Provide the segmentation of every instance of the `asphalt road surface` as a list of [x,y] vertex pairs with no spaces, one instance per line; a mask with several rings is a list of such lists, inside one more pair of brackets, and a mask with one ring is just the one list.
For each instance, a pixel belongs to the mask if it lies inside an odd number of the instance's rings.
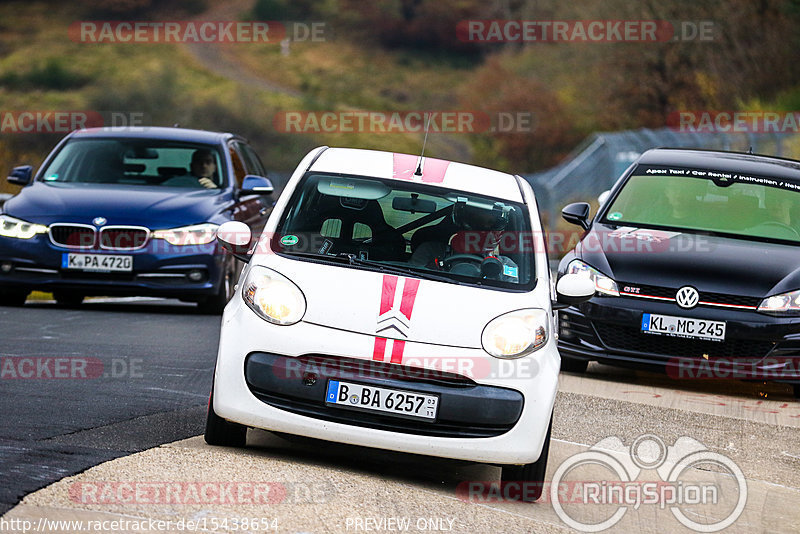
[[114,302],[87,302],[76,308],[67,308],[48,303],[30,301],[22,308],[0,307],[0,473],[0,514],[5,512],[29,492],[107,460],[201,433],[218,341],[220,316],[199,315],[194,306],[176,301],[118,299]]
[[[679,518],[707,526],[735,517],[725,532],[800,532],[800,403],[794,400],[789,385],[731,381],[685,380],[592,364],[585,375],[563,374],[556,405],[547,478],[550,482],[567,465],[575,468],[559,478],[558,510],[548,490],[538,504],[519,503],[497,490],[500,468],[281,436],[250,429],[246,450],[208,447],[200,435],[218,335],[218,318],[195,314],[194,309],[165,301],[130,304],[89,304],[77,309],[61,309],[52,304],[29,304],[23,309],[0,308],[3,357],[88,357],[103,360],[102,373],[93,367],[85,374],[99,378],[45,379],[1,379],[0,487],[5,508],[28,492],[96,464],[102,464],[31,494],[0,520],[75,519],[79,520],[172,521],[170,529],[128,528],[132,531],[394,532],[572,532],[568,520],[585,532],[623,511],[607,532],[692,532]],[[674,506],[663,493],[657,502],[643,502],[641,491],[623,505],[612,498],[586,504],[573,489],[608,478],[608,470],[575,461],[587,453],[630,469],[630,487],[682,488],[688,501],[687,488],[716,488],[711,500]],[[698,452],[707,460],[680,470],[680,477],[664,484],[683,459]],[[133,483],[145,493],[130,501],[111,491]],[[268,502],[255,500],[255,487],[274,489]],[[708,458],[735,464],[742,478]],[[0,368],[0,372],[31,372],[12,358],[15,368]],[[197,491],[211,484],[211,498],[197,498]],[[166,484],[179,484],[174,493],[156,492]],[[235,484],[229,499],[221,496]]]

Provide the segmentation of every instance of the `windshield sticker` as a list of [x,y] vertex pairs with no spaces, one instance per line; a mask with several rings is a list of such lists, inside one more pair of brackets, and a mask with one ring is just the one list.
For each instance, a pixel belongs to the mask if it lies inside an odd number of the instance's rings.
[[518,278],[518,268],[516,267],[511,266],[507,265],[503,265],[503,274],[506,276],[513,278]]
[[299,242],[299,238],[297,236],[293,235],[286,235],[281,238],[280,241],[281,244],[287,246],[291,246],[295,245]]
[[59,176],[59,175],[55,173],[47,176],[44,179],[49,181],[58,180]]
[[611,213],[607,216],[608,220],[616,221],[622,219],[623,215],[621,212],[615,212]]
[[723,187],[736,183],[743,183],[760,185],[796,191],[800,191],[800,183],[789,181],[782,178],[778,178],[754,176],[725,171],[702,169],[664,168],[641,166],[632,174],[637,175],[666,176],[681,176],[698,178],[711,180],[718,185]]
[[608,234],[610,237],[639,239],[639,240],[658,243],[659,242],[668,240],[681,234],[681,232],[672,232],[659,230],[632,228],[634,227],[621,227]]
[[325,239],[322,244],[319,250],[318,251],[319,254],[328,254],[333,245],[333,241],[329,240],[330,239]]
[[351,182],[350,183],[346,183],[335,181],[331,181],[328,185],[332,188],[338,189],[351,190],[355,189],[355,184]]

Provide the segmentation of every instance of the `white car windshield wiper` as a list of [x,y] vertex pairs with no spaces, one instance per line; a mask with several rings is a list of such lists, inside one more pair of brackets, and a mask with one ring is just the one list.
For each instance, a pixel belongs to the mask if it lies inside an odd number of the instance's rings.
[[409,276],[412,276],[424,279],[462,285],[459,281],[448,277],[431,273],[425,270],[409,268],[396,265],[388,265],[378,261],[359,258],[355,254],[349,253],[338,253],[337,257],[342,258],[346,258],[349,264],[354,265],[373,267],[382,271]]
[[334,255],[304,252],[291,252],[283,251],[280,253],[289,255],[324,261],[326,261],[373,268],[381,272],[389,273],[404,276],[411,276],[423,279],[461,285],[460,281],[445,276],[439,275],[422,270],[407,268],[401,266],[389,265],[377,261],[358,258],[355,254],[341,253]]

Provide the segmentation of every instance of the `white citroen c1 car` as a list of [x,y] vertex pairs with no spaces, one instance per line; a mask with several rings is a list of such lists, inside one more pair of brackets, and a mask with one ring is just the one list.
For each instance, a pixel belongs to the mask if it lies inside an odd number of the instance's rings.
[[216,234],[224,248],[246,262],[236,292],[223,313],[219,350],[204,439],[211,445],[244,446],[247,426],[354,445],[501,465],[503,480],[533,483],[523,500],[539,498],[549,450],[551,420],[560,366],[553,308],[586,301],[595,291],[590,281],[577,275],[563,276],[554,292],[536,202],[530,185],[520,177],[463,164],[390,152],[321,147],[312,151],[299,163],[259,239],[253,240],[247,227],[237,222],[224,223]]

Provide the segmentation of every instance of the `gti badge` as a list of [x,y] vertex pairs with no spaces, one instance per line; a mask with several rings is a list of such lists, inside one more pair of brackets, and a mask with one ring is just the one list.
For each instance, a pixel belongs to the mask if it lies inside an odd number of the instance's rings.
[[105,225],[107,223],[107,219],[103,217],[97,217],[92,220],[94,225],[99,226]]
[[699,294],[695,288],[688,286],[684,286],[678,290],[676,297],[676,301],[679,306],[685,309],[690,309],[696,306],[699,301]]

